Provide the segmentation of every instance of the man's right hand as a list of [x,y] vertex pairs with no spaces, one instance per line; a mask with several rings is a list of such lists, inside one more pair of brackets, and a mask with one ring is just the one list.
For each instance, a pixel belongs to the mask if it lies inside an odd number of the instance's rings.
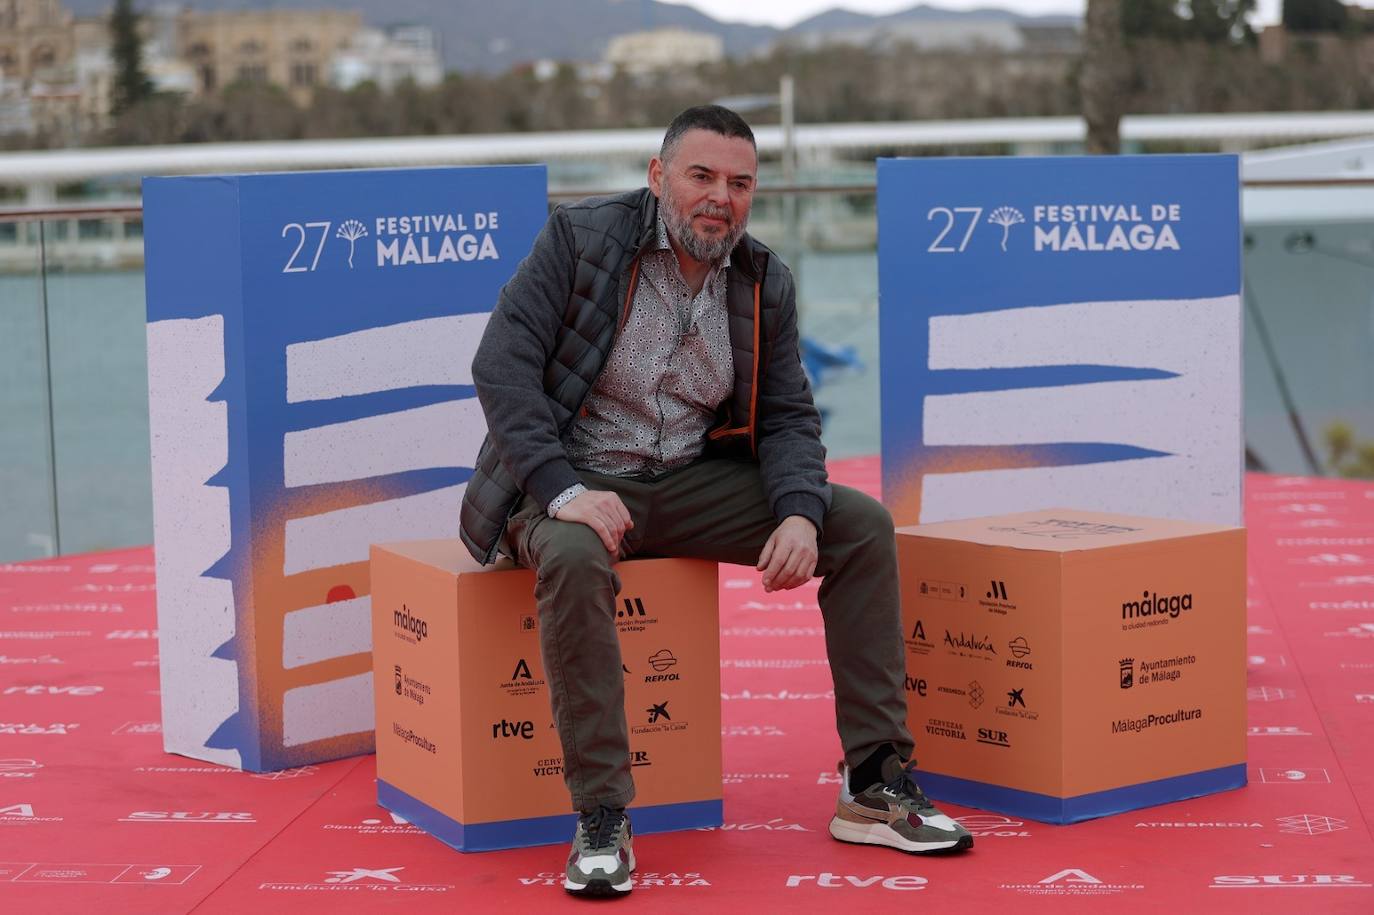
[[585,524],[599,536],[609,553],[619,555],[621,542],[626,532],[634,526],[629,513],[619,496],[615,492],[587,490],[574,498],[556,512],[555,518],[561,521]]

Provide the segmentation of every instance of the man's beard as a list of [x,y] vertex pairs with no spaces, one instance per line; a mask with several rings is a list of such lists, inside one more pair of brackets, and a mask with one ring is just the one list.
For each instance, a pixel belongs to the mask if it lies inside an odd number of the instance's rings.
[[[686,214],[680,209],[669,187],[665,184],[660,202],[660,211],[669,234],[691,258],[701,263],[713,264],[729,254],[742,237],[747,227],[747,213],[739,222],[735,222],[728,206],[719,208],[707,203],[700,204],[693,213]],[[692,220],[696,215],[726,220],[727,230],[722,234],[704,238],[693,229]]]

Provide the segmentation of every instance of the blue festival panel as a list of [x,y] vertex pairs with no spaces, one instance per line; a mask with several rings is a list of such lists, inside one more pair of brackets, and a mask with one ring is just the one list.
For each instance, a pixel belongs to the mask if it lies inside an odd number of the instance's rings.
[[470,361],[501,288],[529,250],[547,215],[547,182],[543,166],[378,170],[146,179],[144,189],[151,426],[165,747],[170,751],[262,772],[371,751],[373,745],[368,548],[371,542],[457,536],[460,501],[486,427],[471,379]]
[[1230,155],[879,160],[878,169],[880,327],[883,496],[901,525],[1060,506],[1227,524],[1241,524],[1241,246],[1239,159]]

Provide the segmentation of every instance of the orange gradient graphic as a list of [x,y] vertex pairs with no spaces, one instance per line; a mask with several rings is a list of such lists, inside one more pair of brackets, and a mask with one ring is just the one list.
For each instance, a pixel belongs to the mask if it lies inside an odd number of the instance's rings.
[[250,683],[244,694],[261,697],[262,707],[255,712],[259,724],[264,759],[274,759],[274,769],[371,752],[374,746],[373,731],[365,730],[286,747],[283,741],[283,704],[286,691],[370,673],[373,665],[366,651],[289,668],[283,665],[283,634],[287,615],[294,611],[369,595],[371,587],[367,560],[288,575],[284,573],[286,521],[397,498],[398,493],[373,482],[324,487],[309,493],[288,492],[275,504],[262,506],[255,515],[249,597],[239,603],[239,620],[251,629],[238,635],[254,644],[255,667],[239,671]]
[[909,460],[895,475],[895,482],[884,495],[884,501],[891,512],[897,525],[918,524],[921,520],[922,488],[926,475],[1034,468],[1053,466],[1062,462],[1046,458],[1044,446],[1032,448],[1021,446],[963,446],[956,449],[924,448],[919,458]]

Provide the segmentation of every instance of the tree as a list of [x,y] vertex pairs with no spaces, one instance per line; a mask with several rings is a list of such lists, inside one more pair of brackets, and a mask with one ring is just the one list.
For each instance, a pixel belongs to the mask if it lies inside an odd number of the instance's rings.
[[1283,0],[1282,13],[1282,25],[1291,32],[1339,32],[1347,27],[1349,20],[1348,9],[1338,0]]
[[1255,11],[1255,0],[1189,0],[1190,15],[1188,32],[1191,36],[1211,44],[1218,44],[1242,42],[1254,43],[1255,35],[1246,18]]
[[285,91],[276,85],[235,81],[207,104],[198,107],[190,130],[193,138],[220,141],[239,141],[297,139],[301,134],[302,115]]
[[1325,440],[1330,456],[1327,462],[1327,469],[1339,476],[1350,478],[1374,478],[1374,441],[1357,441],[1355,430],[1347,423],[1338,421],[1330,424],[1325,431]]
[[184,141],[188,111],[188,106],[182,97],[174,93],[157,93],[126,109],[105,134],[102,141],[116,145],[143,145],[175,143]]
[[1124,57],[1121,0],[1088,0],[1085,21],[1083,64],[1079,78],[1082,113],[1086,124],[1086,151],[1090,154],[1117,154],[1120,150],[1119,123],[1123,108],[1122,62]]
[[142,53],[142,38],[139,32],[139,17],[133,9],[132,0],[116,0],[109,21],[111,39],[111,51],[115,72],[112,88],[111,113],[117,117],[153,95],[154,87],[143,66]]
[[1148,37],[1157,38],[1177,39],[1182,37],[1184,21],[1178,16],[1176,0],[1121,0],[1121,20],[1123,35],[1131,39]]
[[1172,40],[1196,39],[1210,44],[1253,43],[1256,37],[1246,18],[1255,11],[1255,0],[1122,0],[1122,30],[1127,39],[1156,38]]

